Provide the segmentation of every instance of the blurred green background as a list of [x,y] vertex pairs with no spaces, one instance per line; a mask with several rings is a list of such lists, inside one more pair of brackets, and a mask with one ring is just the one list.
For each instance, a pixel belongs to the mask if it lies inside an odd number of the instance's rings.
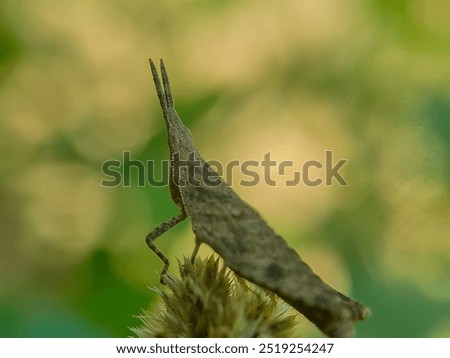
[[[144,238],[155,226],[180,211],[172,202],[167,188],[138,187],[136,170],[130,173],[131,187],[103,188],[101,165],[107,159],[121,160],[124,149],[137,159],[168,159],[165,130],[146,59],[164,58],[171,78],[177,110],[191,130],[202,156],[226,163],[232,160],[261,160],[269,150],[274,160],[292,160],[299,165],[308,160],[324,160],[325,150],[333,150],[335,160],[349,159],[342,172],[350,186],[284,187],[282,176],[273,175],[279,185],[239,186],[240,173],[233,172],[232,186],[243,198],[258,209],[276,229],[326,281],[372,308],[372,318],[357,325],[358,337],[450,337],[450,53],[450,2],[435,0],[379,0],[197,1],[35,1],[1,0],[0,11],[0,337],[120,337],[132,335],[129,327],[138,325],[141,310],[155,304],[157,297],[148,287],[157,286],[162,263],[146,246]],[[171,273],[177,273],[176,258],[190,254],[195,240],[188,220],[158,239],[157,245],[172,260]],[[319,331],[300,317],[299,335],[320,336]],[[202,246],[202,256],[211,252]]]

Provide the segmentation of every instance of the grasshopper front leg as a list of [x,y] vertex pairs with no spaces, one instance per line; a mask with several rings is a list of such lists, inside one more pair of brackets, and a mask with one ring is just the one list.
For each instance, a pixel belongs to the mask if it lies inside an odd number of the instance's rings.
[[170,264],[169,261],[155,245],[153,241],[167,231],[182,221],[188,216],[186,214],[183,210],[179,215],[172,218],[162,223],[146,236],[146,242],[149,248],[164,262],[164,266],[160,278],[160,283],[164,285],[164,276],[166,273]]

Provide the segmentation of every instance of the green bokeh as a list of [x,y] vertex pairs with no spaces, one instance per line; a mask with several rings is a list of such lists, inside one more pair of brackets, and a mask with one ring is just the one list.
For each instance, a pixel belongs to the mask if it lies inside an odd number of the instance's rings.
[[[297,197],[307,193],[312,200],[297,207],[288,200],[277,202],[278,208],[266,217],[278,232],[286,226],[286,238],[300,253],[324,250],[342,265],[333,279],[345,281],[350,294],[371,308],[373,317],[357,325],[358,337],[419,337],[450,335],[450,228],[448,224],[450,196],[450,27],[440,14],[449,12],[450,7],[437,1],[362,1],[351,5],[344,1],[333,4],[299,2],[246,4],[237,2],[195,1],[176,5],[162,1],[64,3],[53,1],[42,3],[6,0],[0,4],[0,337],[125,337],[131,335],[129,328],[140,324],[137,315],[156,302],[156,294],[147,287],[157,286],[162,263],[146,248],[144,236],[157,225],[179,212],[165,187],[138,187],[139,179],[135,168],[125,175],[132,186],[110,188],[100,187],[102,162],[111,159],[121,160],[123,151],[131,150],[133,160],[154,160],[157,173],[168,154],[165,130],[146,59],[164,57],[170,74],[178,113],[193,133],[202,151],[224,156],[238,147],[256,151],[267,132],[273,132],[273,141],[262,146],[266,152],[286,139],[277,135],[303,133],[312,147],[333,149],[349,158],[345,174],[350,186],[325,188],[326,200],[311,189],[293,194]],[[194,240],[187,221],[157,241],[159,248],[173,260],[181,254],[190,254]],[[298,210],[298,221],[282,221],[283,214]],[[318,213],[313,221],[302,218],[311,210]],[[271,197],[260,201],[270,207]]]

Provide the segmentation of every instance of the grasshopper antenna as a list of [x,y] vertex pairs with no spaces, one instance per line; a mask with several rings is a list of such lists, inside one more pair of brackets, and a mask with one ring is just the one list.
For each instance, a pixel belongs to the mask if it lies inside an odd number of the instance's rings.
[[165,96],[168,108],[174,108],[174,101],[172,95],[168,77],[163,60],[161,58],[160,63],[161,73],[163,85],[164,87]]
[[149,60],[152,74],[155,85],[156,90],[160,105],[163,111],[164,117],[166,117],[166,113],[169,106],[168,105],[166,97],[161,85],[160,79],[155,65],[153,61],[150,58]]

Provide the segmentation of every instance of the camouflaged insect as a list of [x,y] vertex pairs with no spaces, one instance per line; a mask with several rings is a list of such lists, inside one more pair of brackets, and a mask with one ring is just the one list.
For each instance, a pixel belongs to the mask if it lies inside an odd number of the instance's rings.
[[353,322],[364,319],[370,312],[365,306],[337,291],[321,280],[290,246],[271,228],[257,211],[239,197],[203,159],[195,147],[191,133],[183,124],[175,110],[167,74],[163,61],[160,62],[162,80],[161,84],[155,64],[150,60],[151,69],[157,93],[167,128],[171,161],[170,178],[170,191],[172,199],[181,209],[181,213],[155,228],[146,238],[147,244],[165,263],[161,276],[162,284],[170,262],[156,247],[153,242],[159,236],[189,216],[192,222],[192,228],[195,234],[196,244],[192,256],[194,260],[201,242],[207,244],[224,259],[225,265],[242,277],[276,294],[304,315],[324,333],[331,337],[352,337]]

